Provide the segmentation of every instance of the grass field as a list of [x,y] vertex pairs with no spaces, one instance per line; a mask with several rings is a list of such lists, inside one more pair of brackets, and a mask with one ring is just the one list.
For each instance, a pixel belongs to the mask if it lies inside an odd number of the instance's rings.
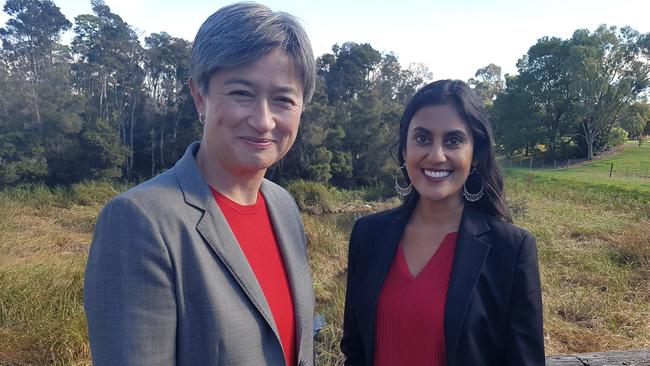
[[621,152],[593,160],[593,161],[572,166],[568,169],[561,168],[557,169],[536,170],[536,175],[551,178],[570,179],[576,182],[595,184],[620,188],[631,188],[650,193],[650,143],[646,143],[641,146],[639,146],[637,141],[628,141],[625,145]]
[[[506,186],[509,202],[517,224],[531,230],[537,239],[542,276],[547,354],[600,351],[617,349],[650,348],[650,191],[645,183],[639,181],[618,183],[583,180],[579,174],[528,171],[515,169],[508,171]],[[90,365],[82,301],[82,273],[97,212],[107,199],[127,187],[102,183],[88,183],[66,188],[49,189],[41,186],[0,191],[0,365]],[[342,361],[338,348],[341,331],[348,235],[353,213],[319,215],[304,213],[318,312],[325,317],[326,324],[317,341],[319,365],[337,365]],[[354,211],[339,202],[327,204],[330,211]],[[377,210],[381,207],[360,202],[365,210]],[[342,195],[346,202],[363,195]],[[635,159],[637,154],[633,154],[617,158]]]

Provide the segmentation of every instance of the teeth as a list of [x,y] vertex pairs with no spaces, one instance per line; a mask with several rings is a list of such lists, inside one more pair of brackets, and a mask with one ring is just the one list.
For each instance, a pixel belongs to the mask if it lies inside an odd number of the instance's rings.
[[450,173],[450,171],[438,171],[424,170],[424,174],[430,177],[435,178],[443,178],[449,175]]

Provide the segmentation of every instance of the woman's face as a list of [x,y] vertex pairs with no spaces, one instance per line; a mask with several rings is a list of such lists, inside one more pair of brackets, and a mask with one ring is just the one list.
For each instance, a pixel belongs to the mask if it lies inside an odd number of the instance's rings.
[[460,192],[470,172],[472,161],[474,141],[466,122],[459,115],[451,105],[443,105],[427,106],[423,107],[416,112],[410,122],[404,154],[406,162],[408,175],[414,187],[423,198],[433,202],[447,202],[453,204],[461,204],[461,197]]
[[284,156],[295,140],[303,104],[303,85],[296,69],[288,56],[277,49],[248,65],[220,69],[210,78],[208,94],[201,97],[195,84],[191,82],[192,93],[198,112],[205,116],[205,123],[201,147],[210,163],[235,175],[258,172],[265,170]]

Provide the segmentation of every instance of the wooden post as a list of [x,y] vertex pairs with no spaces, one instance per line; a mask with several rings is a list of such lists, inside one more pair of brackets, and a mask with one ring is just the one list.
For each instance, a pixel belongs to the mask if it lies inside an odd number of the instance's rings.
[[557,160],[554,160],[554,169],[557,169]]
[[533,170],[533,159],[535,158],[531,157],[529,163],[529,170]]
[[612,176],[613,169],[614,165],[614,163],[611,163],[610,167],[609,178],[613,177]]
[[546,357],[546,366],[583,366],[587,365],[592,366],[637,366],[650,365],[650,348],[643,350],[634,350],[581,354],[558,356],[550,356]]
[[542,171],[544,168],[544,159],[542,159],[541,166]]

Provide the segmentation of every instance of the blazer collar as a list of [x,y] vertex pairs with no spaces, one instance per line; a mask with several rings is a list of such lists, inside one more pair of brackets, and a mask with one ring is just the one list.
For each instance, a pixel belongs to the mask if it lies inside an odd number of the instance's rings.
[[[254,273],[222,212],[217,205],[208,185],[201,175],[195,160],[195,155],[201,143],[197,141],[190,144],[184,155],[175,165],[175,175],[186,203],[203,211],[203,214],[197,222],[196,229],[228,269],[244,292],[266,321],[279,339],[279,334],[269,306]],[[272,206],[273,202],[267,202],[267,206]]]
[[[292,293],[297,331],[296,337],[297,343],[297,360],[306,359],[305,354],[308,350],[302,348],[306,343],[306,338],[312,338],[313,326],[313,313],[312,309],[314,304],[312,282],[306,250],[306,242],[302,226],[296,223],[297,210],[292,200],[287,198],[287,194],[269,181],[263,180],[260,189],[267,203],[267,207],[278,245],[281,250]],[[295,215],[287,214],[295,211]]]
[[448,288],[445,309],[445,327],[446,349],[448,364],[453,364],[457,350],[462,324],[467,312],[469,304],[491,246],[485,234],[491,231],[484,213],[466,203],[461,221],[453,262],[452,270]]

